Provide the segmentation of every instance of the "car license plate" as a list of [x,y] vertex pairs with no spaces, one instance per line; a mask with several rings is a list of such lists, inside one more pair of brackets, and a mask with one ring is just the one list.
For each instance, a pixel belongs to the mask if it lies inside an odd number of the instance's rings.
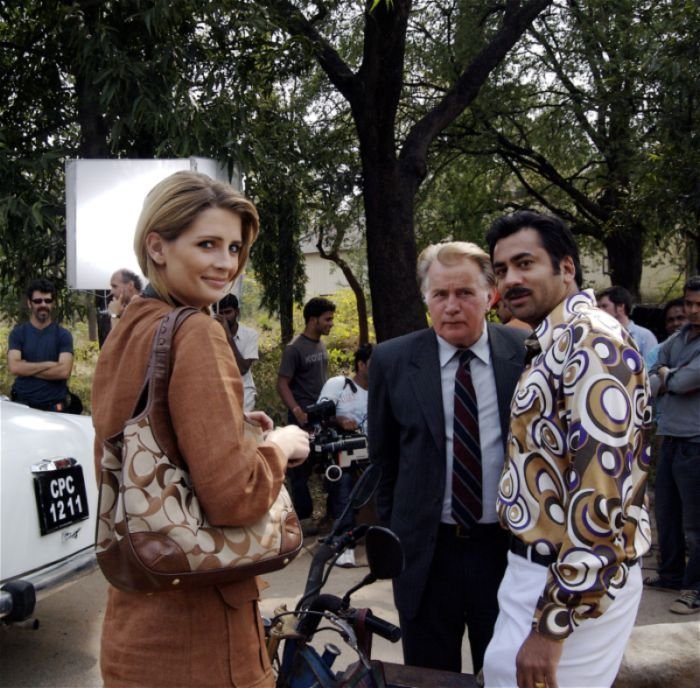
[[44,535],[60,529],[69,524],[89,518],[89,513],[82,467],[78,465],[56,470],[48,471],[34,475],[34,484],[41,534]]

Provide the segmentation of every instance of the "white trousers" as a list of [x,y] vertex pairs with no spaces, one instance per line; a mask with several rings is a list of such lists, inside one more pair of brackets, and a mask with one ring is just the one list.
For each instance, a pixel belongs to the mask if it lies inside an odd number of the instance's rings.
[[[626,584],[617,594],[615,599],[600,617],[584,620],[565,641],[557,673],[558,688],[610,688],[617,674],[627,641],[633,628],[642,593],[641,566],[635,565],[630,570]],[[499,614],[492,639],[486,651],[484,663],[485,688],[517,688],[515,657],[530,631],[536,605],[546,582],[547,568],[509,552],[506,573],[498,591]]]

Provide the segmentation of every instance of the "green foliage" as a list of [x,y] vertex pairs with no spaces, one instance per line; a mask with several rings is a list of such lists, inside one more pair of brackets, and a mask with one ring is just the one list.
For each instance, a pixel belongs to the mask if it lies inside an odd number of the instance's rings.
[[[586,0],[552,3],[494,77],[469,83],[480,99],[451,124],[428,121],[474,59],[503,25],[503,18],[528,2],[485,4],[476,0],[378,0],[352,5],[335,1],[319,5],[318,13],[308,4],[276,0],[203,3],[192,0],[77,0],[61,3],[26,0],[0,6],[0,67],[0,309],[16,317],[18,294],[28,276],[42,274],[66,286],[66,251],[63,164],[70,157],[167,157],[201,155],[240,165],[263,217],[262,234],[252,256],[260,287],[258,303],[284,319],[283,340],[299,328],[291,322],[292,307],[304,298],[304,276],[298,241],[324,233],[324,246],[366,246],[364,234],[378,212],[363,217],[363,188],[377,168],[389,170],[398,160],[416,174],[399,191],[382,185],[380,206],[391,208],[389,217],[367,231],[376,238],[371,256],[386,236],[391,270],[406,284],[410,273],[413,192],[417,188],[416,246],[450,236],[478,241],[493,214],[527,204],[558,212],[597,242],[618,234],[635,242],[645,241],[647,255],[669,247],[672,234],[700,243],[700,212],[697,98],[700,9],[692,0]],[[80,312],[81,300],[68,293],[61,299],[67,316]],[[400,216],[405,237],[389,232],[390,218]],[[375,297],[376,318],[391,292]],[[388,126],[375,129],[367,112]],[[404,144],[422,137],[421,145],[407,150]],[[413,313],[405,304],[396,313]]]
[[[354,293],[349,289],[344,289],[339,291],[330,298],[336,305],[333,328],[326,340],[329,349],[335,348],[345,350],[353,351],[359,346],[359,326],[357,320],[357,311]],[[300,318],[300,329],[303,325],[303,318]],[[372,331],[372,323],[370,317],[370,331]]]
[[69,386],[70,390],[79,396],[83,404],[85,413],[90,413],[92,380],[99,353],[98,343],[89,341],[86,322],[75,322],[70,328],[74,338],[74,364]]
[[[376,8],[382,1],[383,0],[372,0],[372,3],[369,9],[370,12],[373,12]],[[386,4],[389,9],[393,8],[393,0],[384,0]]]
[[287,425],[287,419],[286,408],[279,396],[276,389],[277,376],[282,354],[282,347],[278,345],[270,348],[264,348],[260,345],[260,359],[253,364],[252,372],[257,391],[256,407],[266,412],[274,421],[276,425]]
[[[698,88],[700,69],[697,58],[700,17],[697,3],[638,0],[583,0],[575,3],[556,3],[534,22],[531,29],[491,81],[484,85],[479,99],[444,135],[441,151],[481,156],[482,163],[457,159],[431,181],[439,199],[434,196],[418,211],[440,221],[450,235],[456,235],[459,217],[480,219],[485,229],[492,214],[529,206],[543,209],[565,218],[578,234],[605,247],[613,280],[637,291],[642,259],[667,248],[683,233],[697,236],[699,213],[697,168]],[[465,181],[460,194],[458,181]]]

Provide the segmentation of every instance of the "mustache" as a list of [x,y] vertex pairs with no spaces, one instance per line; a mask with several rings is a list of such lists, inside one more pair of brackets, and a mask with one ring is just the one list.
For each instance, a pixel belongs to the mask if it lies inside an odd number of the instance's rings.
[[528,295],[531,293],[530,290],[523,288],[512,288],[507,291],[503,296],[505,300],[517,298],[521,296]]

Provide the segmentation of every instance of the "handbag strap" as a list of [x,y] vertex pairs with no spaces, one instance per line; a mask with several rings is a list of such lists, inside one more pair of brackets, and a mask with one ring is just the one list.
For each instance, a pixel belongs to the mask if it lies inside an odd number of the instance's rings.
[[150,356],[146,377],[146,384],[151,384],[151,391],[153,403],[165,403],[167,399],[167,393],[171,369],[172,358],[171,353],[173,338],[176,332],[186,319],[200,311],[194,307],[184,306],[172,310],[162,318],[156,331]]
[[[167,399],[172,360],[171,351],[173,338],[177,330],[187,318],[201,311],[193,307],[183,306],[170,311],[160,320],[154,336],[148,364],[144,382],[137,399],[135,408],[131,418],[149,416],[156,421],[160,420],[168,425],[170,424]],[[161,427],[160,422],[155,423]]]

